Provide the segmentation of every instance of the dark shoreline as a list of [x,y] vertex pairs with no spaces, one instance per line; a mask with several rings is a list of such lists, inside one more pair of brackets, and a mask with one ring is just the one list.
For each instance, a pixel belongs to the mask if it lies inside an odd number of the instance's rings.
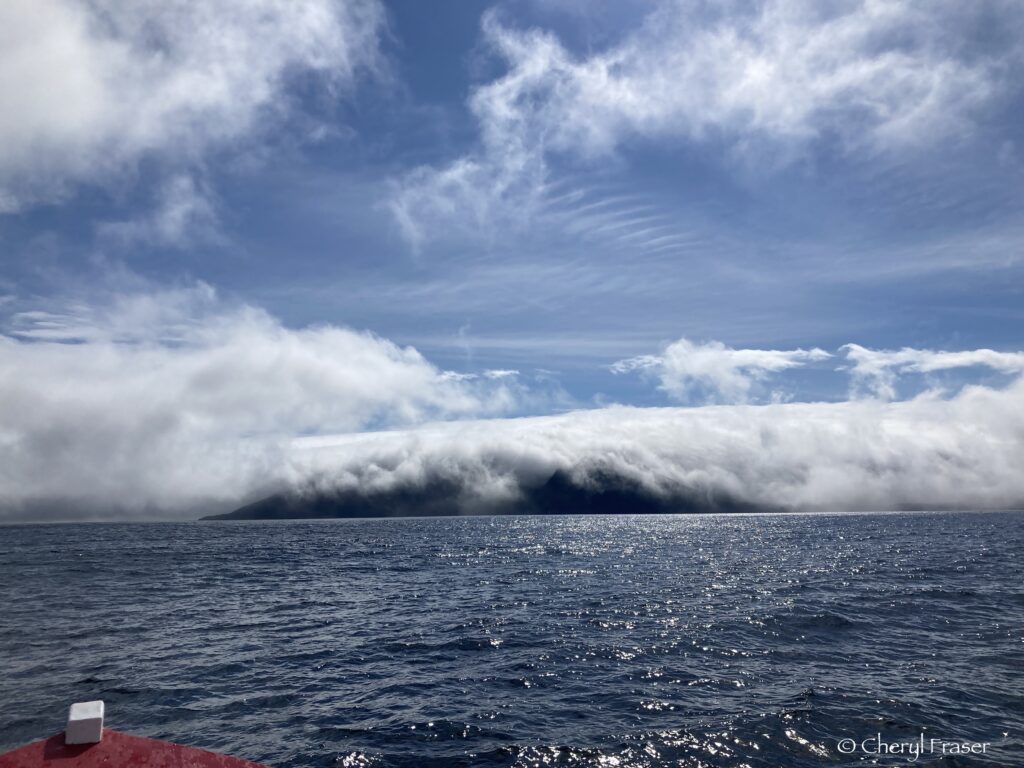
[[201,520],[247,520],[416,517],[579,514],[583,515],[778,512],[785,510],[764,505],[756,505],[719,495],[682,488],[659,496],[628,480],[602,473],[578,481],[564,471],[556,471],[540,485],[520,489],[520,495],[514,499],[485,503],[467,503],[462,485],[447,479],[439,479],[414,487],[397,487],[391,490],[368,493],[355,490],[288,492],[272,494],[227,513],[205,516]]

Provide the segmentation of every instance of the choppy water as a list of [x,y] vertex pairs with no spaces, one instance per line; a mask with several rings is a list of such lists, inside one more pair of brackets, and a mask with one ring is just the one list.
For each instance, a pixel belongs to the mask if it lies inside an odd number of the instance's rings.
[[[9,748],[60,730],[68,702],[102,697],[111,727],[227,752],[281,766],[515,766],[558,765],[806,766],[871,763],[873,754],[840,754],[837,740],[881,734],[886,743],[933,737],[988,742],[987,756],[954,759],[925,754],[916,765],[1024,765],[1024,514],[1006,513],[778,516],[484,518],[260,523],[0,527],[0,747]],[[908,764],[890,756],[881,765]]]

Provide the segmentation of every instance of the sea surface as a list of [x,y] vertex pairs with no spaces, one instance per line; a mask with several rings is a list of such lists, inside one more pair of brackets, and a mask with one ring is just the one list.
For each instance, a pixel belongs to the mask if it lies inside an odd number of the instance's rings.
[[[1024,513],[891,514],[448,518],[290,522],[7,526],[0,529],[0,748],[6,749],[61,731],[70,701],[105,699],[109,727],[221,751],[278,766],[615,766],[1024,765]],[[918,743],[921,737],[987,744],[985,755],[877,755],[876,744]],[[840,739],[854,739],[854,752],[843,754]]]

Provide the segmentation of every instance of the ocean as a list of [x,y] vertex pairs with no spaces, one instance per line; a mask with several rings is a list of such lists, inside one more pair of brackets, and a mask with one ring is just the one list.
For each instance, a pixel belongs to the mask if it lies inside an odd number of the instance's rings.
[[615,766],[1024,765],[1024,514],[1020,513],[895,513],[891,514],[493,517],[236,523],[39,525],[0,527],[0,747],[6,749],[59,732],[72,700],[105,699],[109,727],[283,766]]

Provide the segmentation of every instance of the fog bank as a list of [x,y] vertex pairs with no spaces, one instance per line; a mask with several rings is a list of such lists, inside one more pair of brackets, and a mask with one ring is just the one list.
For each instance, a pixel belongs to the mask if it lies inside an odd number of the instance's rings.
[[904,402],[862,401],[679,408],[611,408],[576,412],[558,416],[437,424],[408,431],[296,441],[290,452],[286,475],[275,490],[302,497],[341,495],[370,498],[428,488],[445,488],[457,513],[468,513],[524,499],[558,473],[580,489],[628,488],[648,499],[680,500],[687,509],[748,508],[800,510],[872,510],[938,508],[1001,508],[1024,506],[1024,475],[1019,471],[1024,449],[1024,383],[1019,381],[1003,391],[971,386],[949,401],[928,395]]

